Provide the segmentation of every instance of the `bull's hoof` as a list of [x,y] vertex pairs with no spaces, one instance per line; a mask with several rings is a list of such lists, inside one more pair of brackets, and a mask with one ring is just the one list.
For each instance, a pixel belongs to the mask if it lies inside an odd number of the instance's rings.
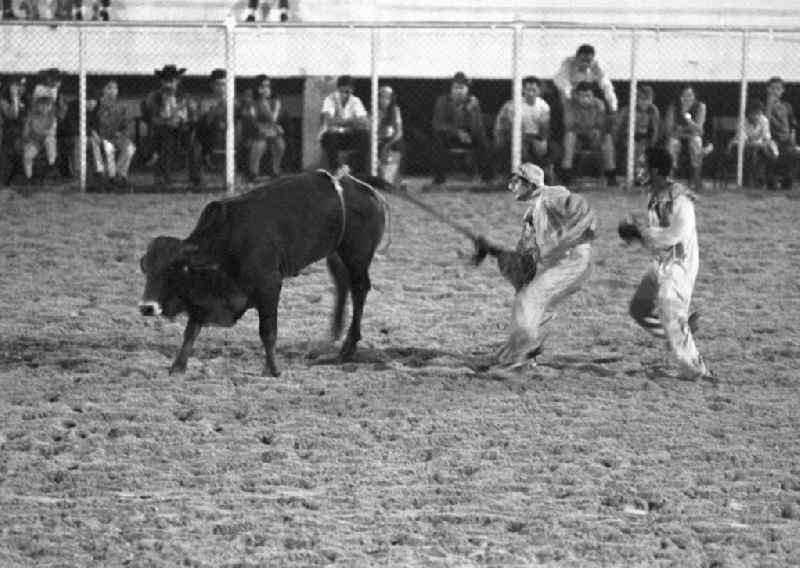
[[357,347],[355,343],[345,342],[340,351],[338,358],[340,362],[347,362],[351,360],[355,354]]
[[177,375],[182,374],[186,372],[186,364],[177,363],[173,363],[169,369],[169,375]]
[[271,376],[275,378],[279,377],[281,373],[279,369],[275,366],[266,365],[262,371],[262,376],[269,377]]

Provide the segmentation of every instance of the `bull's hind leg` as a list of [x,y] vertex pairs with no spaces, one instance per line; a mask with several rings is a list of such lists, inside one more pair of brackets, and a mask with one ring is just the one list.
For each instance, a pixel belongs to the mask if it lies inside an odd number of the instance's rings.
[[328,268],[335,284],[336,292],[336,300],[331,325],[331,338],[336,341],[341,335],[343,327],[343,321],[344,311],[349,285],[349,271],[337,253],[334,253],[326,258]]
[[277,335],[277,315],[281,285],[281,281],[279,277],[276,282],[274,281],[269,284],[260,288],[258,292],[256,306],[259,316],[259,332],[265,351],[265,366],[263,374],[278,377],[280,372],[276,363],[275,350]]
[[350,287],[352,299],[352,321],[346,338],[340,352],[340,358],[345,361],[350,359],[355,353],[358,343],[361,338],[360,328],[366,297],[371,287],[368,271],[365,268],[358,271],[350,269]]
[[185,372],[187,366],[188,358],[191,352],[193,345],[201,330],[202,326],[198,321],[190,317],[186,326],[183,337],[183,342],[169,371],[171,375]]

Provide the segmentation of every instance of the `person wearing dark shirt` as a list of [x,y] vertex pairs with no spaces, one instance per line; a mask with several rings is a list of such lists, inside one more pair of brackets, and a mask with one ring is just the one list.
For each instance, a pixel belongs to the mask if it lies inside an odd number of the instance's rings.
[[486,182],[491,182],[493,175],[490,156],[490,151],[480,103],[477,97],[470,94],[470,81],[463,72],[457,72],[451,82],[450,92],[439,96],[436,102],[433,119],[433,156],[434,184],[443,184],[446,179],[446,174],[450,161],[449,149],[455,147],[474,149],[482,179]]
[[[767,86],[766,115],[769,120],[770,132],[771,136],[778,148],[778,157],[774,169],[778,176],[781,186],[786,189],[791,189],[795,179],[797,166],[800,159],[800,151],[797,146],[796,136],[797,122],[791,104],[782,99],[785,89],[783,80],[779,77],[771,77],[768,82]],[[769,179],[770,187],[776,187],[776,179]]]
[[189,175],[191,182],[197,187],[203,182],[200,170],[200,146],[196,139],[197,103],[178,89],[181,77],[186,70],[171,64],[154,71],[161,84],[159,88],[148,95],[142,104],[142,114],[151,134],[153,147],[157,155],[156,172],[166,186],[171,185],[176,156],[179,146],[185,149],[188,157]]

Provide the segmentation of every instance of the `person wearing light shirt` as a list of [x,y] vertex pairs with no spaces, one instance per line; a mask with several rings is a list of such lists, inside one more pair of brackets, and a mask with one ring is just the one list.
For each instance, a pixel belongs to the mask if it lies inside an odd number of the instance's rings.
[[[540,80],[534,76],[527,76],[522,80],[523,94],[521,108],[522,151],[521,162],[534,163],[547,170],[549,163],[550,105],[540,97]],[[510,156],[514,111],[514,103],[513,99],[506,102],[498,114],[494,126],[494,138],[498,157],[504,162],[508,162]]]
[[562,104],[572,97],[573,91],[579,83],[584,82],[595,84],[602,92],[610,114],[615,114],[618,109],[618,100],[612,82],[596,57],[595,47],[584,43],[576,50],[576,55],[565,58],[553,80],[561,96]]
[[646,156],[651,182],[647,221],[629,217],[625,222],[638,226],[643,246],[653,255],[653,260],[632,299],[629,308],[630,315],[639,325],[656,337],[665,339],[667,349],[678,362],[682,377],[692,380],[710,376],[708,369],[698,351],[692,335],[693,317],[689,313],[691,298],[699,267],[699,255],[694,204],[697,198],[689,189],[667,177],[672,169],[672,157],[663,147],[656,147],[647,149]]
[[336,91],[330,94],[324,99],[322,107],[322,127],[320,133],[320,142],[327,157],[329,167],[332,172],[340,167],[338,153],[343,150],[355,150],[355,157],[350,164],[351,168],[356,172],[364,172],[367,161],[369,146],[368,114],[360,98],[353,94],[354,90],[354,84],[352,78],[346,74],[338,78]]

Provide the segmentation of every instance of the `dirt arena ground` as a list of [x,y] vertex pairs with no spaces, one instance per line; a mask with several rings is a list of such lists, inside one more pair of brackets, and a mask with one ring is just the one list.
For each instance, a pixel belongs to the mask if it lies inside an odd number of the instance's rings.
[[[541,367],[526,380],[494,381],[471,370],[503,337],[513,292],[489,262],[477,269],[465,265],[469,243],[450,229],[394,197],[392,247],[374,263],[360,351],[354,363],[317,365],[307,355],[325,334],[332,305],[331,284],[322,262],[284,286],[279,319],[280,379],[261,377],[262,355],[253,312],[233,328],[204,330],[185,376],[167,376],[185,319],[171,323],[141,318],[135,308],[145,282],[137,264],[149,239],[160,234],[187,236],[209,195],[88,195],[39,192],[27,197],[4,191],[0,201],[0,566],[569,566],[800,566],[800,255],[800,201],[795,194],[741,191],[707,192],[698,204],[701,263],[694,304],[703,312],[698,343],[719,382],[677,380],[674,369],[659,369],[662,348],[627,318],[627,303],[649,261],[640,248],[623,246],[615,232],[622,212],[644,210],[642,194],[588,191],[601,221],[594,272],[587,288],[562,307]],[[523,207],[505,193],[425,193],[421,198],[496,240],[513,245]]]

